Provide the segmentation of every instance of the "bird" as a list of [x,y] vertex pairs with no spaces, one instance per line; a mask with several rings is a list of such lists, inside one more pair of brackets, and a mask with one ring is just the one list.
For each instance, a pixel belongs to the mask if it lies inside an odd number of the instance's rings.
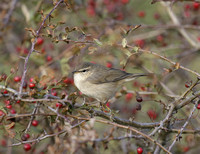
[[113,68],[109,68],[105,66],[99,64],[87,62],[84,62],[76,68],[75,69],[72,73],[73,74],[74,82],[75,86],[85,95],[89,97],[91,97],[95,99],[101,103],[105,104],[109,101],[108,100],[112,98],[121,86],[126,82],[131,81],[138,77],[147,76],[147,74],[143,74],[135,73],[137,74],[128,73],[119,69]]

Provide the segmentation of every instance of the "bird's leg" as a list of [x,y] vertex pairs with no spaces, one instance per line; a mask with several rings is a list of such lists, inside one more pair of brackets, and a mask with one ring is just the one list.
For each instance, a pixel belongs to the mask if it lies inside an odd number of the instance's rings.
[[109,101],[105,101],[104,103],[100,102],[101,109],[104,113],[104,111],[107,112],[111,113],[111,109],[107,106],[107,102]]

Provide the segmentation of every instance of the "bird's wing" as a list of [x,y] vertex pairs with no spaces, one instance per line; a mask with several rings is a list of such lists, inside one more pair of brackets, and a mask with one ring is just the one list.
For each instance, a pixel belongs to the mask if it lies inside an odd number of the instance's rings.
[[90,75],[92,76],[87,79],[87,80],[92,83],[97,84],[112,82],[115,82],[123,79],[131,75],[131,74],[125,72],[117,69],[108,69],[106,70],[100,70],[96,72],[97,73]]

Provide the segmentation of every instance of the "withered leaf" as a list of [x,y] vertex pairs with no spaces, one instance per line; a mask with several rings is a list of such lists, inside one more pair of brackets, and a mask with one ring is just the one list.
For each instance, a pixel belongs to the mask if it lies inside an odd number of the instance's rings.
[[35,37],[36,36],[36,32],[31,28],[25,28],[25,30],[31,32],[31,34]]
[[16,133],[15,132],[13,129],[10,129],[16,124],[13,122],[7,125],[4,125],[4,127],[10,138],[14,138]]

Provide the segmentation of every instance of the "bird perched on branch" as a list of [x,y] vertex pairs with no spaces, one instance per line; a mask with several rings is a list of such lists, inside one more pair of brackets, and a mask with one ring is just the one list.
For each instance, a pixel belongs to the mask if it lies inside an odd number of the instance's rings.
[[108,100],[113,97],[122,84],[125,82],[133,80],[138,77],[147,76],[147,74],[136,74],[128,73],[119,69],[105,67],[105,66],[97,64],[86,62],[84,62],[84,63],[77,67],[73,72],[74,82],[76,86],[83,94],[93,98],[97,100],[101,103],[107,103]]

